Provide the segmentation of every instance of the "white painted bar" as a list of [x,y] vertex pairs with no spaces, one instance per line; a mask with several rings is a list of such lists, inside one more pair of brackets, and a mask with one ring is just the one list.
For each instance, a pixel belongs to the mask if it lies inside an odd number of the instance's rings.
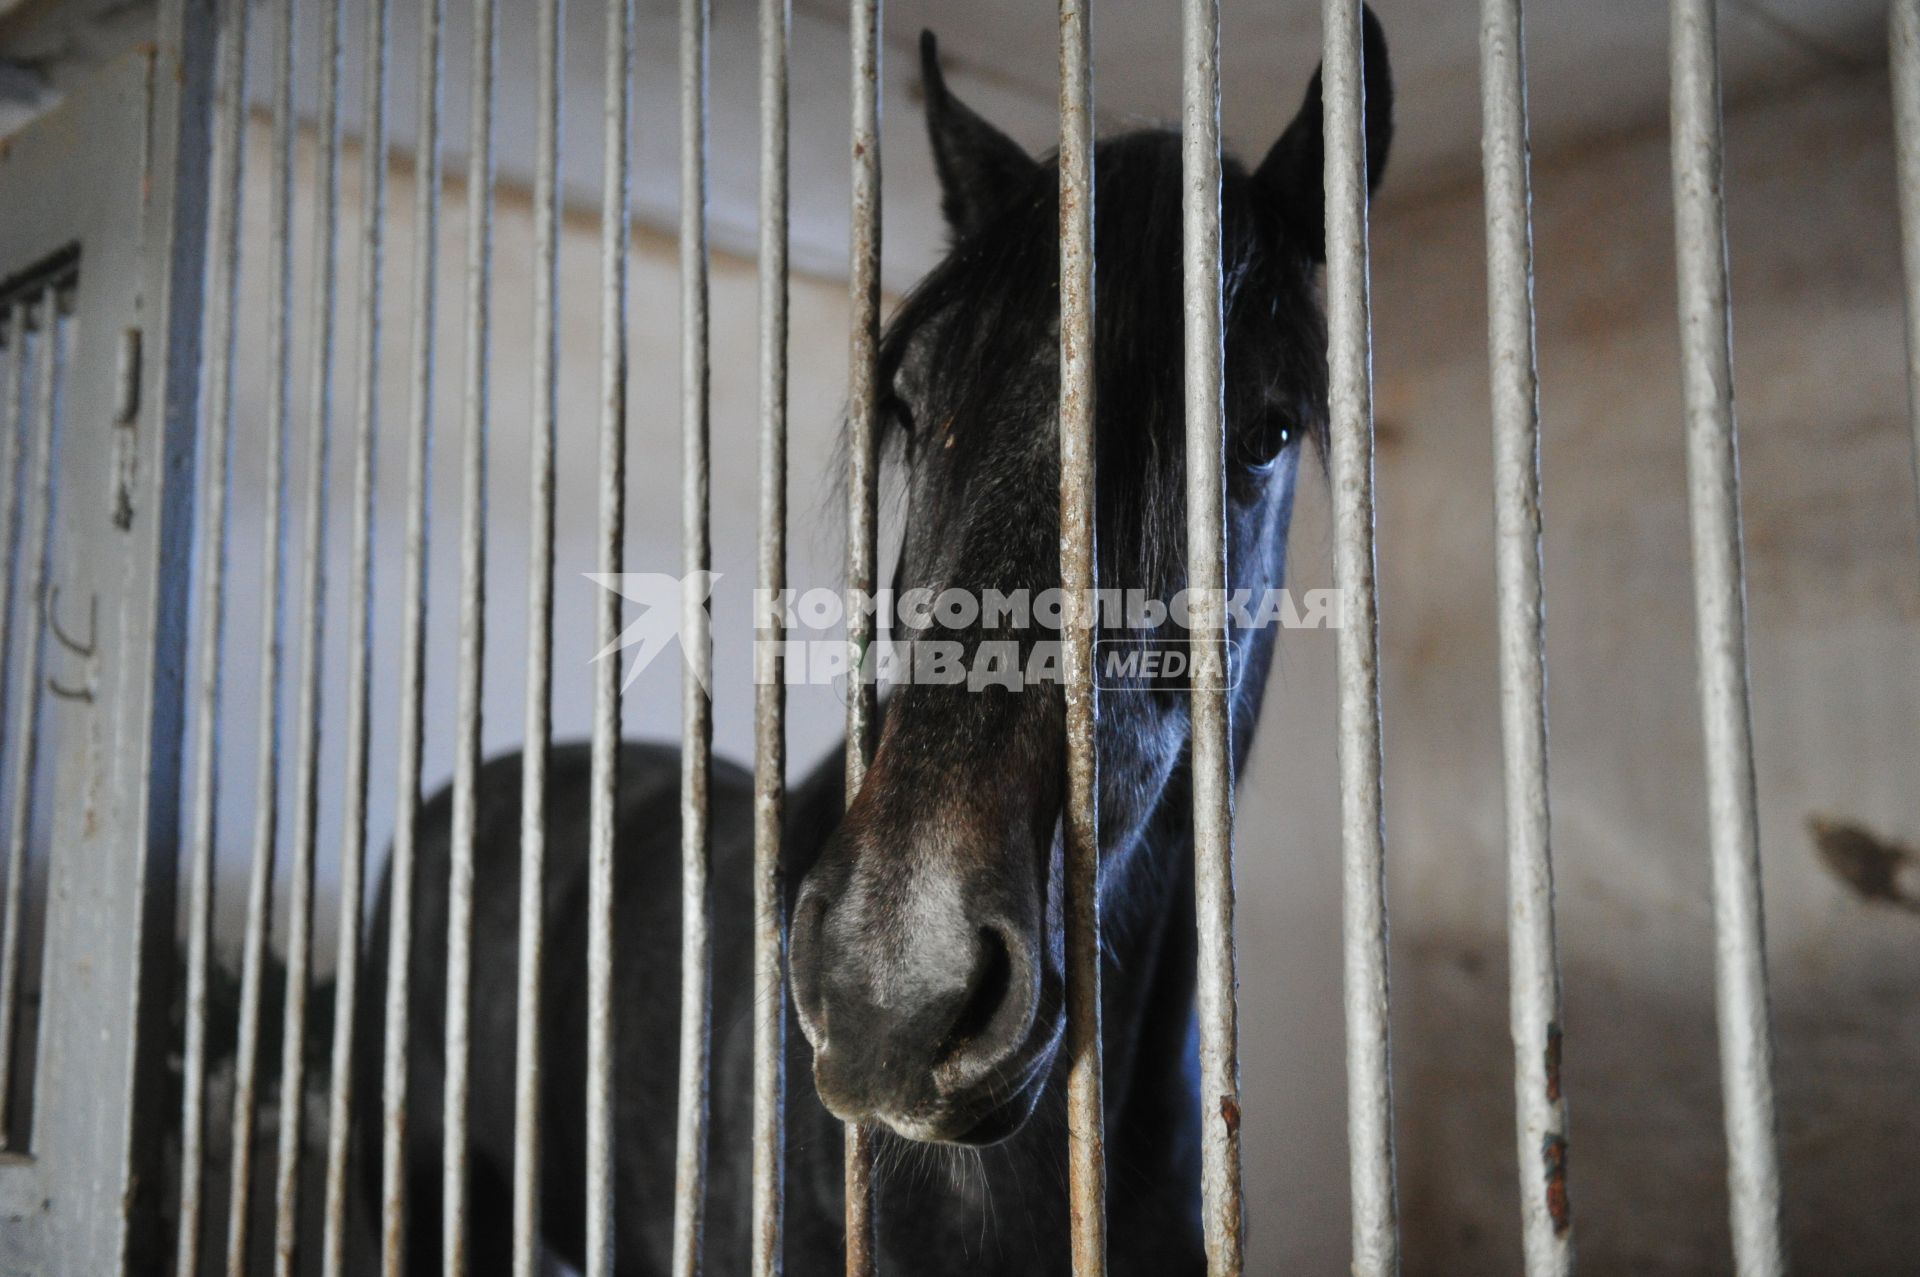
[[530,477],[525,724],[523,744],[513,1163],[513,1271],[516,1277],[535,1277],[540,1256],[541,1084],[540,1027],[545,934],[544,903],[547,763],[551,740],[553,587],[558,396],[558,262],[559,244],[560,96],[564,66],[564,5],[561,0],[541,0],[538,17],[538,132],[534,203],[535,260]]
[[366,13],[361,185],[364,199],[356,306],[359,364],[357,385],[352,542],[348,590],[349,643],[342,838],[340,858],[340,917],[336,951],[334,1016],[325,1166],[322,1277],[344,1277],[349,1219],[349,1157],[355,1104],[368,1102],[355,1091],[354,1060],[362,937],[363,890],[367,837],[368,761],[372,715],[370,686],[373,657],[372,613],[374,504],[384,257],[386,228],[388,0],[367,0]]
[[[754,809],[754,1016],[752,1277],[779,1277],[782,1266],[785,1171],[784,1127],[786,994],[783,960],[784,878],[781,867],[786,771],[784,621],[776,607],[756,617]],[[760,67],[759,354],[760,489],[758,586],[765,598],[774,599],[786,588],[787,506],[788,176],[788,80],[791,0],[759,0]]]
[[1389,1046],[1387,924],[1382,803],[1377,605],[1374,533],[1368,218],[1360,0],[1324,0],[1323,84],[1332,479],[1335,534],[1334,563],[1339,599],[1337,740],[1341,793],[1344,894],[1343,913],[1353,1270],[1357,1277],[1392,1277],[1399,1267]]
[[[619,774],[621,685],[619,661],[605,658],[592,666],[593,710],[587,938],[586,1277],[615,1277],[613,1115],[615,1029],[613,1015],[614,865]],[[629,210],[631,171],[632,65],[635,22],[632,0],[607,0],[604,81],[604,177],[602,217],[598,571],[612,577],[623,571],[628,370]],[[617,649],[623,614],[618,590],[599,590],[596,602],[596,652]]]
[[339,120],[343,0],[321,0],[319,106],[310,335],[312,341],[308,415],[307,485],[300,598],[295,632],[298,636],[297,696],[291,862],[282,1029],[281,1094],[275,1186],[274,1277],[295,1277],[302,1147],[305,1123],[305,1043],[312,946],[313,885],[318,821],[321,738],[322,655],[326,629],[326,561],[339,234],[341,137]]
[[1093,603],[1096,580],[1094,279],[1095,151],[1091,33],[1087,0],[1060,0],[1059,289],[1060,562],[1065,607],[1062,641],[1066,727],[1066,800],[1063,822],[1066,909],[1068,1094],[1067,1115],[1070,1240],[1074,1272],[1080,1277],[1097,1277],[1106,1271],[1106,1180],[1102,1041],[1096,685],[1093,675],[1096,618]]
[[237,301],[240,273],[247,87],[246,74],[249,6],[245,0],[229,0],[220,24],[208,237],[210,260],[204,335],[205,392],[196,505],[198,516],[192,707],[193,760],[187,843],[189,893],[183,1066],[180,1197],[175,1259],[175,1277],[199,1277],[205,1204],[208,977],[212,951],[214,857],[219,805],[218,741],[223,685],[230,468]]
[[280,814],[279,801],[282,751],[282,664],[285,633],[284,582],[287,565],[287,452],[290,440],[293,167],[297,125],[294,113],[295,10],[293,0],[275,0],[276,30],[269,241],[267,465],[268,474],[264,526],[268,545],[261,589],[262,609],[258,759],[253,857],[246,907],[236,1054],[226,1269],[229,1277],[244,1277],[248,1258],[249,1208],[256,1115],[262,1003]]
[[411,1011],[410,959],[413,951],[413,901],[416,885],[416,819],[420,804],[428,579],[429,498],[435,361],[442,167],[441,146],[443,0],[420,0],[416,99],[417,133],[413,223],[414,265],[408,308],[411,314],[407,483],[397,790],[391,855],[386,996],[383,1024],[380,1224],[382,1277],[404,1276],[408,1062],[406,1043]]
[[1735,1271],[1742,1277],[1777,1277],[1786,1270],[1781,1232],[1770,1027],[1747,669],[1736,428],[1733,405],[1730,302],[1724,202],[1719,68],[1714,0],[1672,0],[1672,131],[1680,326],[1685,390],[1689,496],[1716,937],[1716,983]]
[[1567,1113],[1561,1082],[1561,989],[1556,946],[1548,798],[1539,457],[1540,428],[1535,340],[1526,75],[1521,0],[1482,0],[1480,37],[1484,175],[1488,253],[1489,349],[1495,465],[1495,546],[1508,868],[1511,1033],[1515,1065],[1516,1128],[1524,1257],[1528,1277],[1564,1277],[1572,1271],[1572,1237],[1566,1185]]

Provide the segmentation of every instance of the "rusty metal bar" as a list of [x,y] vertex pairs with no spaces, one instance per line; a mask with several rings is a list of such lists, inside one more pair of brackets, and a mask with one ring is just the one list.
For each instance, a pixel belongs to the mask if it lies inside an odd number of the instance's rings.
[[1889,7],[1889,63],[1893,87],[1897,185],[1902,241],[1907,322],[1907,364],[1910,428],[1913,435],[1913,456],[1916,493],[1920,496],[1920,0],[1891,0]]
[[383,1034],[380,1231],[382,1277],[402,1277],[404,1271],[408,1062],[406,1047],[411,1011],[411,959],[413,944],[413,900],[416,883],[416,819],[420,804],[428,569],[429,503],[442,169],[441,147],[443,0],[420,0],[413,228],[413,275],[409,309],[412,316],[406,530],[405,534],[397,795],[388,876],[390,885],[386,987]]
[[761,120],[759,237],[760,465],[758,587],[768,606],[756,617],[753,910],[754,1038],[751,1277],[780,1277],[784,1207],[784,1110],[785,990],[783,964],[784,879],[781,868],[786,770],[784,616],[772,603],[786,587],[787,504],[788,176],[788,79],[791,15],[790,0],[759,0]]
[[347,1240],[350,1150],[355,1102],[354,1066],[367,831],[368,762],[371,718],[370,686],[373,651],[372,605],[374,496],[378,418],[382,285],[387,214],[387,62],[389,29],[387,0],[367,0],[362,147],[363,205],[357,303],[359,375],[357,389],[352,544],[348,598],[349,657],[339,920],[325,1169],[322,1256],[323,1277],[344,1277]]
[[235,1069],[230,1196],[226,1265],[228,1277],[244,1277],[248,1259],[249,1207],[257,1101],[261,1007],[264,990],[272,889],[278,837],[283,713],[281,694],[285,616],[283,583],[287,565],[287,458],[291,391],[292,215],[296,121],[293,96],[296,35],[293,0],[276,0],[276,41],[273,93],[273,169],[271,174],[268,321],[267,497],[263,523],[268,535],[262,585],[261,656],[256,821],[251,875],[247,896]]
[[248,3],[230,0],[219,33],[211,205],[208,232],[211,259],[205,322],[206,397],[199,474],[192,726],[194,750],[188,838],[189,876],[187,963],[184,1020],[180,1194],[175,1261],[175,1277],[199,1277],[205,1201],[208,978],[212,948],[214,860],[219,798],[218,749],[226,604],[226,580],[236,325],[240,271],[247,87]]
[[275,1189],[274,1277],[294,1277],[299,1216],[300,1174],[305,1112],[305,1040],[311,964],[314,865],[319,809],[322,674],[325,622],[327,523],[338,262],[341,139],[339,118],[342,0],[322,0],[317,163],[313,263],[306,509],[301,597],[296,624],[300,639],[294,773],[295,790],[282,1027],[281,1097]]
[[467,184],[466,333],[463,405],[464,431],[456,728],[450,864],[442,1178],[443,1267],[446,1277],[463,1277],[468,1265],[468,1202],[470,1050],[474,848],[482,731],[486,565],[486,480],[492,297],[493,82],[496,58],[496,0],[473,0]]
[[[846,721],[845,800],[851,805],[862,785],[869,761],[876,708],[875,686],[866,676],[865,655],[875,636],[875,615],[867,605],[875,593],[877,541],[877,375],[881,287],[881,0],[852,0],[850,7],[852,81],[850,239],[850,340],[848,405],[847,639],[850,669]],[[874,1267],[873,1132],[862,1124],[849,1124],[845,1129],[844,1160],[846,1270],[849,1277],[871,1277]]]
[[682,688],[681,810],[682,880],[682,1004],[677,1117],[672,1273],[677,1277],[696,1277],[700,1264],[707,1150],[711,964],[709,775],[711,763],[711,658],[706,579],[710,565],[709,458],[708,269],[706,214],[708,27],[707,0],[682,0],[680,10],[681,171],[680,260],[682,343],[681,380],[683,487],[681,633],[685,661]]
[[[47,612],[54,508],[53,469],[54,436],[61,406],[60,392],[65,360],[58,281],[43,288],[38,305],[37,367],[33,375],[31,462],[24,513],[24,554],[26,611],[11,758],[11,800],[7,836],[4,903],[0,905],[0,1095],[11,1089],[19,1012],[27,846],[33,830],[35,777],[39,758],[40,686]],[[0,1103],[0,1133],[12,1117]]]
[[558,370],[558,256],[559,248],[560,92],[564,68],[564,6],[561,0],[541,0],[538,18],[538,133],[534,203],[535,257],[529,527],[525,725],[523,746],[513,1174],[513,1271],[517,1277],[535,1277],[540,1258],[541,1078],[540,1029],[545,930],[544,905],[547,761],[551,742],[552,644]]
[[1202,1128],[1202,1224],[1210,1274],[1240,1274],[1244,1269],[1233,922],[1233,787],[1225,593],[1223,348],[1220,183],[1219,0],[1187,0],[1183,7],[1183,107],[1182,120],[1184,332],[1187,495],[1187,560],[1194,670],[1191,697],[1195,887],[1199,939],[1198,994]]
[[1324,122],[1332,487],[1334,496],[1336,586],[1339,590],[1338,681],[1338,739],[1344,860],[1344,947],[1353,1269],[1357,1277],[1386,1277],[1399,1271],[1388,1022],[1388,973],[1374,534],[1368,218],[1360,0],[1324,0]]
[[1489,306],[1489,348],[1495,463],[1495,530],[1508,864],[1511,1035],[1515,1062],[1516,1126],[1525,1266],[1529,1277],[1565,1277],[1572,1269],[1571,1229],[1566,1185],[1567,1113],[1560,1082],[1561,992],[1554,919],[1548,792],[1539,458],[1539,415],[1535,344],[1526,78],[1521,0],[1481,0],[1481,73]]
[[[5,475],[0,487],[0,535],[4,540],[0,572],[4,572],[4,591],[0,595],[0,698],[10,690],[7,674],[11,667],[22,524],[33,523],[31,478],[21,473],[22,462],[32,457],[24,445],[31,415],[27,400],[34,397],[36,384],[29,362],[38,348],[29,338],[28,305],[15,302],[1,318],[8,341],[7,379],[0,411],[4,411]],[[10,1147],[13,1130],[11,1099],[17,1043],[17,950],[24,889],[25,838],[20,839],[20,854],[16,858],[10,836],[7,853],[4,903],[0,903],[0,946],[4,946],[4,957],[0,957],[0,1151]],[[30,801],[32,768],[27,766],[28,786],[12,789],[16,812]],[[28,706],[37,705],[37,687],[23,678],[17,696]],[[38,623],[26,633],[32,660],[39,660]],[[25,753],[24,731],[13,738],[16,747]],[[0,699],[0,721],[4,721],[5,703]]]
[[[590,793],[587,966],[586,1223],[586,1277],[613,1277],[615,1252],[614,1216],[613,1087],[615,1032],[613,1017],[614,859],[620,742],[621,683],[618,658],[602,658],[592,667],[593,715]],[[598,557],[600,571],[610,584],[623,570],[628,354],[628,272],[634,0],[608,0],[606,12],[602,238],[601,411],[600,415]],[[617,652],[622,617],[621,596],[616,589],[603,589],[596,599],[596,651]]]
[[1747,668],[1736,427],[1733,405],[1730,306],[1722,163],[1722,136],[1716,20],[1713,0],[1675,0],[1671,7],[1672,135],[1680,320],[1686,407],[1690,515],[1716,933],[1716,981],[1735,1269],[1743,1277],[1774,1277],[1786,1269],[1781,1231],[1770,1028]]
[[1095,150],[1091,37],[1087,0],[1060,0],[1060,26],[1060,282],[1060,524],[1061,587],[1066,601],[1061,640],[1065,695],[1067,798],[1063,817],[1069,1074],[1067,1108],[1072,1268],[1079,1277],[1097,1277],[1106,1271],[1106,1178],[1102,1058],[1096,697],[1093,669],[1096,621],[1094,278]]
[[[29,414],[26,402],[32,387],[27,315],[24,304],[11,303],[0,314],[0,358],[4,358],[4,383],[0,385],[0,452],[5,470],[0,476],[0,724],[6,720],[14,640],[22,507],[27,480],[20,470],[27,455],[24,445]],[[11,1147],[15,1117],[11,1105],[17,1039],[16,998],[11,975],[0,978],[0,1101],[0,1151]],[[12,949],[20,908],[16,893],[24,889],[22,874],[9,862],[5,884],[6,900],[0,906],[0,944]],[[24,685],[17,692],[32,700],[35,689]],[[0,738],[0,762],[4,762],[6,741]]]
[[[26,396],[30,387],[27,324],[23,306],[16,301],[0,308],[0,393],[0,469],[0,722],[5,722],[10,684],[4,673],[11,669],[20,527],[18,520],[25,481],[20,469],[25,459]],[[0,1052],[0,1150],[7,1147],[10,1137],[10,1107],[11,1051]]]
[[[14,569],[18,550],[16,518],[23,480],[19,470],[24,458],[23,424],[26,414],[22,398],[28,386],[26,321],[19,303],[8,303],[0,311],[0,399],[0,498],[0,672],[10,668],[13,608],[15,593]],[[7,680],[0,675],[0,719],[4,719]],[[0,1121],[0,1147],[6,1140],[5,1123]],[[5,1113],[6,1099],[0,1094],[0,1115]]]

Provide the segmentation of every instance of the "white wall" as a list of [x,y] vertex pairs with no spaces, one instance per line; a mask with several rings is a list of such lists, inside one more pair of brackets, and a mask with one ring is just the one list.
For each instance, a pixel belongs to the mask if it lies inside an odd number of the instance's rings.
[[[1805,821],[1832,814],[1911,842],[1920,836],[1913,781],[1920,734],[1920,555],[1906,439],[1885,79],[1871,74],[1737,113],[1730,122],[1736,353],[1743,429],[1756,723],[1790,1223],[1809,1271],[1891,1272],[1920,1190],[1912,1176],[1920,1038],[1916,917],[1852,899],[1814,857]],[[1653,134],[1541,164],[1537,175],[1554,809],[1565,973],[1574,1214],[1582,1256],[1592,1270],[1692,1273],[1726,1266],[1711,996],[1711,934],[1693,673],[1666,151]],[[1410,1273],[1517,1270],[1508,1045],[1480,207],[1477,185],[1379,214],[1375,234],[1380,522],[1401,1183]],[[1239,842],[1247,1166],[1255,1271],[1335,1271],[1347,1240],[1330,634],[1290,633],[1242,801]],[[745,599],[754,568],[752,265],[722,256],[714,262],[714,543],[718,570],[716,749],[739,760],[751,754]],[[498,232],[487,723],[490,752],[520,740],[531,229],[524,203],[506,199]],[[589,626],[597,318],[596,228],[569,221],[563,247],[561,517],[555,625],[556,731],[584,735]],[[672,244],[643,232],[634,258],[635,386],[631,567],[678,571],[677,312]],[[845,371],[843,286],[804,277],[793,282],[793,581],[835,584],[840,514],[826,484]],[[233,938],[251,825],[264,389],[256,374],[242,386],[229,721],[223,731],[222,932]],[[410,186],[402,170],[392,188],[379,509],[374,838],[385,845],[394,787]],[[427,783],[450,774],[459,452],[461,190],[451,189],[443,264]],[[1297,585],[1326,583],[1331,551],[1323,488],[1309,467],[1293,543]],[[677,733],[677,663],[657,664],[629,697],[629,731],[658,738]],[[797,690],[792,702],[796,767],[836,739],[841,705],[829,689]],[[334,874],[341,714],[327,718],[321,872]],[[335,708],[343,685],[343,577],[333,580],[328,687]],[[332,552],[346,550],[346,435],[337,443]],[[264,314],[259,236],[249,239],[250,315]],[[264,213],[264,138],[256,133],[248,198]],[[352,325],[343,326],[340,421],[350,408]],[[251,320],[243,333],[245,368],[262,367],[264,332]]]

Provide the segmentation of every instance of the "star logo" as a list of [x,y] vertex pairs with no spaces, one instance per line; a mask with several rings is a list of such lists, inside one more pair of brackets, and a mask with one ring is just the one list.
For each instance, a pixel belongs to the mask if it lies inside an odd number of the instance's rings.
[[[587,579],[635,605],[636,614],[615,640],[591,658],[594,663],[613,657],[629,647],[638,648],[620,685],[624,693],[661,652],[677,640],[685,652],[686,640],[683,630],[685,609],[703,605],[710,597],[720,574],[701,569],[678,578],[666,573],[583,573]],[[712,694],[707,675],[700,678],[703,691]]]

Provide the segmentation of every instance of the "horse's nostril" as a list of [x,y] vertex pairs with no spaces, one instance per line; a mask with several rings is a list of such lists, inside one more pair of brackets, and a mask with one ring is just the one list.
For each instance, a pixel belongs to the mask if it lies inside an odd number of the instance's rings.
[[1020,1044],[1029,1018],[1029,998],[1020,996],[1014,951],[1005,932],[996,927],[982,927],[973,971],[957,1014],[934,1058],[936,1072],[964,1076],[992,1067]]
[[824,1044],[826,1037],[826,1018],[821,996],[818,949],[820,928],[827,903],[820,893],[804,889],[795,909],[789,933],[788,971],[793,1002],[803,1036],[817,1049]]
[[981,934],[982,951],[959,1014],[950,1030],[944,1054],[951,1054],[985,1033],[1006,999],[1011,984],[1011,961],[1004,941],[997,931],[983,927]]

